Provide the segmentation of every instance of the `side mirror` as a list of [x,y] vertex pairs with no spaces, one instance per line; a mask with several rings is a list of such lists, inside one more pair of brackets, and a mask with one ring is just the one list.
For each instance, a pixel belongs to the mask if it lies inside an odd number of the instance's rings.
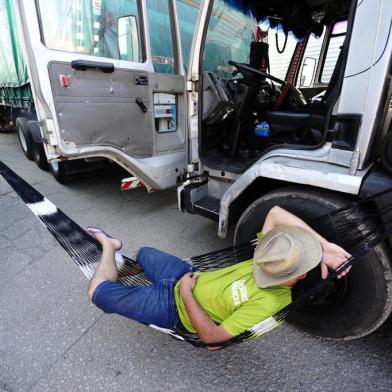
[[317,62],[315,58],[310,57],[306,57],[304,60],[301,73],[300,76],[300,80],[299,87],[311,87],[314,75],[316,68],[316,64]]
[[135,62],[141,62],[140,47],[140,41],[138,31],[138,27],[137,20],[136,16],[131,15],[118,18],[117,29],[118,39],[119,57],[121,60],[125,60]]

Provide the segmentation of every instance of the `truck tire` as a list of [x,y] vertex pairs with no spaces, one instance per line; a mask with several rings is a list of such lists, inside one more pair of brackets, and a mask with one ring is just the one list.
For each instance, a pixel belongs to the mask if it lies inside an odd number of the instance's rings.
[[16,130],[18,134],[19,141],[23,152],[27,159],[32,160],[34,159],[33,154],[34,147],[33,142],[32,134],[28,128],[27,123],[28,120],[24,117],[18,117],[16,120]]
[[388,172],[388,173],[392,175],[392,132],[389,132],[389,133],[385,138],[382,145],[381,150],[381,162],[383,166]]
[[[335,283],[333,289],[328,298],[324,301],[306,306],[291,313],[289,319],[291,323],[313,334],[327,338],[348,340],[358,338],[371,333],[381,326],[391,313],[392,309],[392,275],[390,250],[387,244],[381,244],[376,247],[365,256],[356,262],[349,274]],[[333,210],[348,204],[347,200],[335,193],[304,187],[302,188],[285,188],[271,192],[258,199],[249,206],[239,219],[235,232],[234,244],[240,244],[255,238],[257,232],[261,230],[265,218],[269,210],[276,205],[289,211],[308,222]],[[319,271],[315,270],[313,275],[317,274],[316,280],[320,279]],[[323,230],[318,229],[319,233],[323,236]],[[356,226],[352,230],[359,230]]]
[[49,167],[44,147],[42,143],[40,143],[36,142],[35,144],[34,142],[33,157],[35,162],[40,169],[45,171],[49,170]]
[[72,178],[72,176],[69,172],[68,167],[68,162],[66,161],[61,161],[57,162],[49,162],[49,170],[52,174],[56,180],[59,183],[64,185],[70,182]]

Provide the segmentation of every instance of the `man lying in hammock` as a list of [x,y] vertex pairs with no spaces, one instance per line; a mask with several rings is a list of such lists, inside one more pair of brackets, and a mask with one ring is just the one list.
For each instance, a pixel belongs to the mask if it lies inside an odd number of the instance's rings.
[[[196,272],[184,261],[174,256],[152,248],[142,247],[135,258],[153,284],[148,287],[125,286],[118,281],[118,272],[115,262],[115,252],[121,248],[121,242],[109,236],[98,228],[90,228],[86,230],[101,243],[103,248],[102,258],[88,287],[88,298],[98,307],[106,313],[116,313],[139,322],[175,330],[196,333],[204,343],[225,342],[261,321],[273,315],[291,302],[291,289],[297,282],[305,277],[306,273],[321,263],[321,274],[324,279],[328,274],[328,268],[335,269],[350,256],[344,249],[324,239],[299,218],[279,207],[273,207],[267,215],[262,230],[258,235],[260,241],[255,250],[253,259],[211,272]],[[348,268],[339,277],[348,273]]]

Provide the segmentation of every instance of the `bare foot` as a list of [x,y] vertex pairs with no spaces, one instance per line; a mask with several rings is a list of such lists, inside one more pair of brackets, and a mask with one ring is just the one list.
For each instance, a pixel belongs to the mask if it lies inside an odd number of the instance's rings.
[[101,243],[102,246],[111,246],[116,251],[120,249],[121,249],[122,245],[121,241],[110,236],[101,229],[100,228],[92,227],[88,227],[86,230],[90,235],[97,239],[97,241]]

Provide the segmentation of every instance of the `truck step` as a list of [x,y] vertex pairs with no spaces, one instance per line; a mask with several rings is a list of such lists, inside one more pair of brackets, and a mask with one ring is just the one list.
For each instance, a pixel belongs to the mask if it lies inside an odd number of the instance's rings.
[[219,221],[220,201],[220,200],[212,196],[207,196],[197,201],[194,205],[194,209],[195,213],[216,221]]

